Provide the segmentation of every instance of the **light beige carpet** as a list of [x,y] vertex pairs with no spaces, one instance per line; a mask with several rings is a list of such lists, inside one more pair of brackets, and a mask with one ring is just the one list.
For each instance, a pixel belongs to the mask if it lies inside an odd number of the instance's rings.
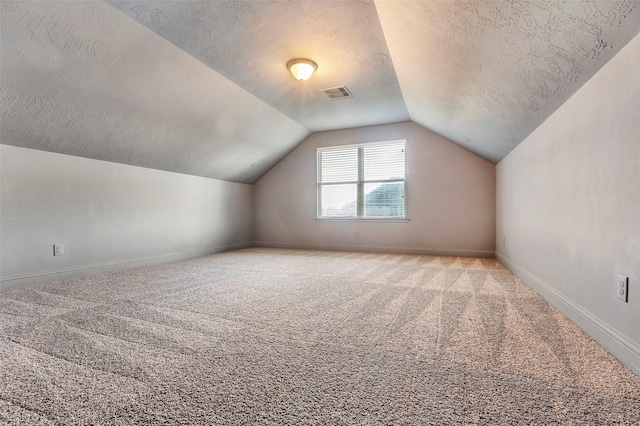
[[640,424],[640,380],[493,259],[262,249],[254,248],[146,268],[0,292],[0,424],[274,424],[360,425],[365,424],[539,424]]

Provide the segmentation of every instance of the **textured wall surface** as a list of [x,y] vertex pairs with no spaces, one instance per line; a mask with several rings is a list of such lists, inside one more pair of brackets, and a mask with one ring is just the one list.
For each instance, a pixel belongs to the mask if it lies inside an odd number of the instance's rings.
[[640,30],[640,2],[632,0],[618,1],[458,1],[376,0],[376,5],[406,103],[412,120],[494,162],[499,161],[559,107]]
[[[566,313],[613,353],[640,373],[640,184],[640,119],[640,35],[633,40],[575,95],[497,166],[497,254],[499,259],[544,295],[558,304]],[[629,303],[617,299],[616,274],[629,276]]]
[[[12,287],[40,280],[44,281],[99,272],[107,268],[118,269],[201,254],[250,244],[253,237],[253,186],[222,181],[4,145],[0,145],[0,204],[2,208],[0,250],[0,288]],[[53,256],[53,243],[64,245],[64,256]]]
[[[255,184],[255,241],[260,245],[275,246],[390,251],[460,255],[493,256],[495,237],[495,169],[494,165],[414,123],[397,124],[313,134],[281,162]],[[316,153],[318,147],[392,140],[406,139],[407,213],[410,221],[332,220],[316,220],[317,207],[316,184]]]

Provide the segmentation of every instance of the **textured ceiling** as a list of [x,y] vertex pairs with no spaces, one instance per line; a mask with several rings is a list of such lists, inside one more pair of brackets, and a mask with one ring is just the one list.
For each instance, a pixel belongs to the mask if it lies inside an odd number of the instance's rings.
[[395,0],[375,2],[411,120],[494,162],[498,162],[524,139],[575,92],[640,30],[640,1],[579,1],[575,0],[499,1],[436,1]]
[[309,134],[308,130],[233,83],[177,47],[103,2],[29,2],[2,2],[1,31],[2,143],[177,172],[241,182],[254,182]]
[[[640,2],[632,1],[363,0],[221,1],[101,1],[49,2],[0,0],[0,138],[2,143],[239,182],[254,182],[312,132],[412,120],[493,161],[498,162],[580,87],[640,30]],[[285,68],[287,60],[307,56],[320,64],[317,73],[307,82],[294,81]],[[319,90],[346,84],[355,97],[331,102]]]
[[[125,1],[113,0],[111,4],[304,126],[313,132],[405,121],[409,119],[373,1],[347,1],[228,1]],[[295,57],[311,58],[319,64],[318,70],[309,81],[302,83],[293,79],[286,69],[286,62]],[[355,97],[349,100],[331,101],[320,90],[345,85]]]

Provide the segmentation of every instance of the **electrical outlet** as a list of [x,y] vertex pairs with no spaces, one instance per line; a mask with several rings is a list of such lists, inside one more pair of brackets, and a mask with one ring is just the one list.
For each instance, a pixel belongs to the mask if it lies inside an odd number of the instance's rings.
[[53,248],[53,252],[54,256],[60,256],[64,254],[63,244],[54,244]]
[[618,274],[617,279],[617,297],[625,302],[628,302],[628,277]]

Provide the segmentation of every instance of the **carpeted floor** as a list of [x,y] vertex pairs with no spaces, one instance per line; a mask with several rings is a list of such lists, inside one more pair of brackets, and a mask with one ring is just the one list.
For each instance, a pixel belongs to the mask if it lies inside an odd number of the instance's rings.
[[640,424],[640,380],[493,259],[262,249],[254,248],[146,268],[0,292],[0,424],[229,424],[320,424],[325,425],[414,424]]

